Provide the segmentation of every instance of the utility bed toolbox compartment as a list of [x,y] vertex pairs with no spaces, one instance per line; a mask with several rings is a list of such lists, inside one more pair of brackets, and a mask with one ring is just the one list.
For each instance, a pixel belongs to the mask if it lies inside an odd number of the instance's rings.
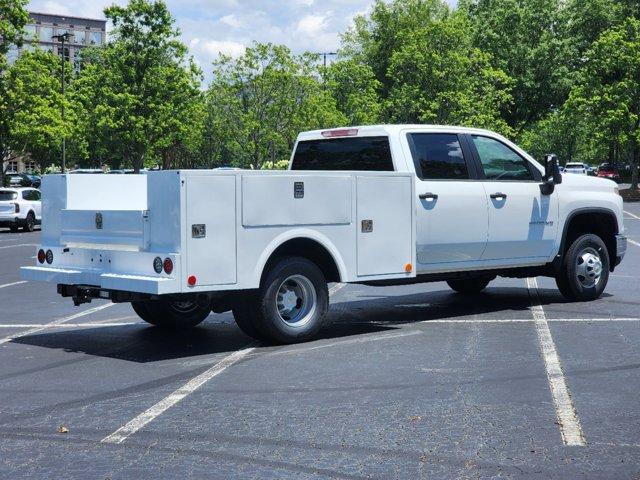
[[348,282],[406,278],[415,276],[415,220],[414,181],[412,174],[391,172],[355,172],[186,170],[153,172],[146,175],[54,175],[43,178],[43,240],[41,249],[53,251],[53,262],[23,268],[23,277],[32,280],[89,285],[105,289],[156,294],[235,290],[258,288],[266,265],[289,242],[304,241],[308,248],[322,248],[334,263],[341,281]]

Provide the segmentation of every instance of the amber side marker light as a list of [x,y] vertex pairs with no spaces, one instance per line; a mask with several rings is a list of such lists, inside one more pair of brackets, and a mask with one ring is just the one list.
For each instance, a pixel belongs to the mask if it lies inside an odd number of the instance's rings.
[[405,266],[405,272],[408,273],[412,272],[412,270],[413,268],[411,263],[407,263]]

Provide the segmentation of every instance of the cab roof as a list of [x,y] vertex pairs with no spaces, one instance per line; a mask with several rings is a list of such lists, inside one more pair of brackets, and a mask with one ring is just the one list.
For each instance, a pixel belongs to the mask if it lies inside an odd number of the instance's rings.
[[329,138],[363,136],[391,136],[399,133],[404,130],[419,130],[425,132],[449,132],[453,133],[484,134],[496,135],[496,133],[488,130],[475,128],[447,125],[411,124],[382,124],[378,125],[372,125],[352,126],[323,129],[301,132],[298,136],[299,141]]

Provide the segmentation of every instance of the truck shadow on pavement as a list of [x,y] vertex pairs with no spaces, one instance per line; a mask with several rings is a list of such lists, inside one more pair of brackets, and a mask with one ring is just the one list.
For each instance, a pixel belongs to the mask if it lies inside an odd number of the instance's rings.
[[[527,312],[531,304],[526,288],[491,288],[477,295],[463,296],[447,290],[401,295],[374,295],[376,290],[369,290],[350,300],[332,304],[325,326],[314,341],[336,339],[400,329],[401,325],[436,320],[483,316],[489,319],[531,318]],[[12,343],[28,345],[142,363],[181,359],[232,352],[247,346],[252,340],[241,332],[233,322],[231,315],[227,314],[211,316],[201,325],[191,330],[168,332],[142,323],[119,326],[76,328],[67,330],[63,328],[17,338]],[[540,289],[540,301],[543,305],[568,303],[557,291]],[[262,344],[265,349],[278,349],[282,346]],[[55,368],[55,363],[37,369]],[[60,361],[66,365],[70,359]],[[82,362],[83,358],[70,361]]]

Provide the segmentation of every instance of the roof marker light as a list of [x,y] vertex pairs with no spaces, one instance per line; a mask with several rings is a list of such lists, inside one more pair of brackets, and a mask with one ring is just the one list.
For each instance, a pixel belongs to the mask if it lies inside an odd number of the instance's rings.
[[321,133],[323,137],[328,138],[342,137],[357,136],[358,132],[358,128],[352,128],[348,129],[326,130]]

